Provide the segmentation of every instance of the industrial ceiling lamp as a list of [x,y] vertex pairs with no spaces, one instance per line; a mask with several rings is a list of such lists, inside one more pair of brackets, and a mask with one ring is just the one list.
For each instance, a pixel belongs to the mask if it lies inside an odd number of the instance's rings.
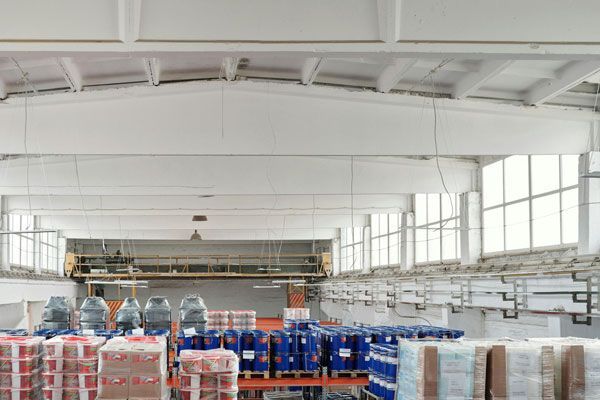
[[191,235],[190,240],[194,241],[195,240],[199,241],[203,239],[202,238],[201,235],[196,231],[198,230],[194,230],[194,233]]

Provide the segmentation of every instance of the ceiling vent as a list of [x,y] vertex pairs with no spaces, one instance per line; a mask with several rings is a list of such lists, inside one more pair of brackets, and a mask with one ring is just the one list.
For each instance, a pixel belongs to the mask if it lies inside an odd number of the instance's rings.
[[203,222],[207,221],[207,216],[203,215],[194,215],[192,219],[192,221],[199,222]]

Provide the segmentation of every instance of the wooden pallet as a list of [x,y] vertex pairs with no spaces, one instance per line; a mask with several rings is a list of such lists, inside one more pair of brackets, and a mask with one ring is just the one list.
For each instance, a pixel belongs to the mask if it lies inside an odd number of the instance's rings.
[[306,371],[299,370],[295,371],[274,371],[274,374],[275,378],[318,378],[319,376],[319,371]]
[[238,376],[239,378],[250,379],[254,379],[258,378],[267,379],[269,378],[269,373],[268,371],[264,372],[244,371],[240,371]]
[[355,370],[351,370],[349,371],[331,371],[330,373],[332,378],[343,378],[341,377],[350,378],[366,377],[370,374],[369,373],[368,371]]

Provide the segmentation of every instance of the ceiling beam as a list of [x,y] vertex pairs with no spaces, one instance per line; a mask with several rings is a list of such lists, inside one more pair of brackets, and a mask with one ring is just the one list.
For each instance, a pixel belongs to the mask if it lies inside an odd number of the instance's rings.
[[149,84],[157,87],[160,83],[160,64],[159,59],[155,58],[144,58],[143,61],[146,74]]
[[[396,94],[392,95],[327,87],[316,85],[307,86],[289,83],[257,82],[248,80],[227,83],[229,117],[226,136],[221,135],[220,102],[224,82],[189,82],[151,87],[143,86],[80,92],[75,100],[73,92],[33,97],[28,102],[37,109],[27,135],[36,145],[36,154],[111,154],[270,155],[432,155],[434,147],[431,131],[433,123],[431,98]],[[587,148],[591,123],[600,117],[596,112],[536,108],[449,99],[442,99],[437,103],[444,108],[449,127],[440,132],[439,155],[544,154],[571,152],[578,155]],[[13,134],[18,130],[24,99],[10,96],[0,109],[0,137],[0,153],[24,154],[23,141]]]
[[482,62],[478,71],[474,73],[470,73],[455,84],[452,93],[452,98],[461,99],[470,96],[488,81],[501,73],[514,62],[511,60],[493,60]]
[[221,67],[227,81],[234,81],[237,75],[237,71],[239,63],[239,57],[225,57],[222,61],[222,67]]
[[2,100],[6,99],[8,95],[8,91],[6,83],[1,79],[0,80],[0,100]]
[[416,63],[418,59],[395,59],[391,65],[386,66],[377,79],[376,88],[377,92],[387,93],[399,83],[405,75]]
[[321,67],[324,63],[326,59],[320,58],[307,58],[304,62],[301,73],[302,73],[301,79],[302,85],[311,85],[316,78]]
[[595,60],[591,61],[579,61],[568,64],[557,79],[551,80],[545,80],[526,93],[525,98],[525,103],[531,105],[538,105],[548,101],[556,97],[582,82],[587,78],[596,73],[600,72],[600,61]]
[[62,74],[65,80],[71,89],[71,91],[78,92],[82,91],[83,87],[83,82],[81,74],[79,69],[72,58],[66,57],[62,57],[57,59],[57,63]]
[[140,32],[141,16],[141,0],[118,0],[118,35],[121,42],[129,44],[138,40]]

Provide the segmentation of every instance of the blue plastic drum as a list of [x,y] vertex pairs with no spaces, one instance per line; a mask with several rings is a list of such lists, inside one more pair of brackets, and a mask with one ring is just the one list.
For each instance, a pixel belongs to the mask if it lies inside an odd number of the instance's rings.
[[280,352],[279,353],[275,353],[273,357],[273,362],[275,370],[276,371],[289,371],[290,369],[290,357],[289,353],[285,352],[286,353]]
[[316,333],[311,331],[304,331],[300,333],[300,344],[299,348],[301,353],[317,353],[317,341],[316,343],[317,338]]
[[210,350],[220,348],[220,332],[216,330],[209,330],[198,335],[200,336],[202,350]]
[[254,350],[254,336],[252,331],[242,331],[241,338],[242,339],[241,350]]
[[285,331],[271,331],[271,337],[272,351],[275,353],[289,353],[290,349],[290,333]]
[[232,351],[239,355],[241,349],[241,332],[237,330],[224,330],[224,348]]
[[295,371],[300,370],[300,353],[291,353],[290,352],[289,357],[290,370]]
[[300,369],[306,371],[316,371],[318,368],[318,358],[316,352],[315,353],[311,353],[303,354],[301,356]]
[[269,367],[269,363],[268,352],[255,352],[255,356],[253,364],[253,370],[256,372],[264,372],[268,371]]
[[257,352],[268,352],[268,349],[269,335],[267,332],[258,330],[254,330],[253,332],[252,330],[253,336],[253,342],[254,350]]

